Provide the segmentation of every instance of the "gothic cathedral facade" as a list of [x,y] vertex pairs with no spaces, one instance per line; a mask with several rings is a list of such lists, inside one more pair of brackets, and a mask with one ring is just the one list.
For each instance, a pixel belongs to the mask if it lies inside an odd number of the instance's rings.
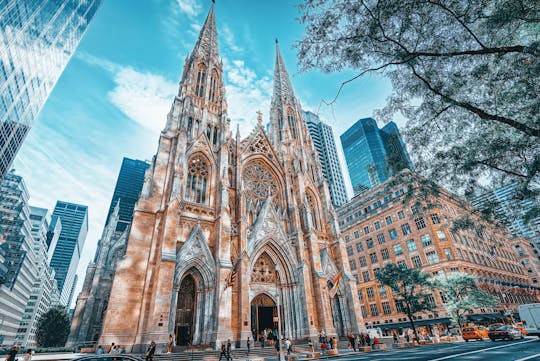
[[223,65],[219,56],[213,3],[194,49],[185,61],[179,92],[174,100],[137,204],[124,258],[118,262],[99,344],[118,343],[136,352],[152,341],[164,344],[172,333],[178,344],[209,345],[216,347],[228,339],[244,344],[248,336],[256,338],[265,329],[275,329],[278,313],[281,317],[282,334],[293,339],[315,338],[322,328],[329,335],[357,333],[364,329],[355,279],[350,272],[345,249],[326,183],[308,131],[301,117],[301,107],[295,96],[277,44],[269,131],[265,132],[259,112],[257,127],[244,139],[232,135],[223,81]]

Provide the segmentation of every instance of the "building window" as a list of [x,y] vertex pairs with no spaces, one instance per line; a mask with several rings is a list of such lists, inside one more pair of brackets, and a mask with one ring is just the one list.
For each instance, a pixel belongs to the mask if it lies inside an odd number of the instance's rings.
[[369,238],[371,239],[366,240],[367,248],[369,249],[374,247],[374,244],[373,239]]
[[417,247],[415,241],[412,239],[411,239],[407,241],[407,249],[410,251],[408,252],[415,251],[417,250]]
[[345,249],[347,250],[347,254],[348,256],[352,256],[353,254],[353,248],[350,246],[349,246]]
[[398,235],[396,230],[395,229],[391,229],[390,231],[389,229],[389,235],[391,240],[393,240],[397,239]]
[[217,95],[217,92],[218,74],[216,70],[213,70],[212,73],[210,83],[210,88],[209,99],[211,102],[215,102],[219,99]]
[[388,260],[390,257],[389,258],[389,253],[388,249],[384,248],[386,249],[381,250],[382,259],[384,260]]
[[359,231],[354,231],[354,236],[357,240],[360,236]]
[[454,258],[452,251],[450,248],[445,248],[444,250],[445,258],[448,260],[453,260]]
[[398,245],[394,245],[394,252],[396,256],[403,254],[403,250],[401,245],[397,244]]
[[379,230],[381,227],[381,225],[379,221],[376,221],[374,224],[374,226],[375,230]]
[[385,286],[379,286],[379,289],[378,289],[380,297],[386,297],[387,295],[387,291]]
[[361,305],[361,310],[363,318],[367,318],[368,315],[367,314],[366,307],[363,305]]
[[364,234],[369,234],[370,233],[369,226],[365,226],[363,230],[364,230]]
[[383,301],[385,302],[382,302],[383,313],[386,315],[391,314],[391,310],[390,303],[387,301]]
[[356,244],[357,253],[358,251],[359,253],[363,251],[364,249],[362,243],[361,244],[360,242]]
[[378,234],[377,237],[379,245],[380,244],[384,244],[385,242],[385,238],[384,234],[380,233],[382,234]]
[[416,204],[415,205],[411,207],[411,211],[413,215],[416,215],[420,213],[421,209],[421,205],[418,203]]
[[399,211],[398,213],[398,217],[400,220],[405,218],[405,215],[403,211]]
[[370,299],[374,298],[374,291],[372,287],[368,287],[366,290],[367,294],[367,297]]
[[373,264],[378,262],[377,254],[375,253],[371,253],[370,256],[371,263]]
[[350,241],[350,237],[351,236],[347,235],[345,237],[346,242],[349,242]]
[[204,86],[206,75],[206,69],[204,65],[200,64],[198,68],[197,78],[196,82],[195,95],[202,98],[204,95]]
[[411,231],[410,227],[408,223],[406,223],[401,226],[403,234],[406,235],[410,234],[411,232]]
[[421,236],[421,240],[423,247],[426,247],[432,245],[432,240],[429,234],[428,234]]
[[418,230],[420,230],[426,228],[426,224],[423,217],[419,217],[415,219],[416,226]]
[[[366,282],[370,281],[370,278],[369,271],[363,271],[362,274],[362,276],[364,280],[364,282]],[[371,288],[368,288],[368,292],[369,290]],[[369,296],[369,291],[368,293],[368,298]],[[371,291],[373,291],[372,288]]]
[[367,262],[365,256],[361,256],[360,259],[360,263],[361,267],[363,267],[367,266]]
[[391,216],[389,216],[385,217],[386,226],[387,225],[391,225],[393,223],[392,220]]
[[186,190],[185,196],[186,200],[197,203],[206,203],[206,194],[209,170],[208,169],[208,165],[205,159],[200,156],[194,156],[189,162],[189,166],[187,179]]
[[429,294],[425,296],[425,299],[426,303],[427,303],[432,306],[435,306],[435,300],[433,296],[434,295]]
[[420,268],[422,267],[422,263],[421,259],[419,255],[414,255],[416,256],[411,257],[411,260],[415,268]]
[[352,270],[356,270],[357,266],[356,268],[356,262],[355,260],[350,260],[349,262],[351,271]]
[[437,233],[437,237],[442,241],[446,241],[446,235],[444,231],[442,230],[438,230]]
[[426,257],[428,261],[429,264],[435,264],[439,262],[439,258],[436,252],[435,251],[431,251],[426,253]]
[[431,219],[433,224],[440,224],[440,220],[437,214],[431,214]]
[[379,312],[377,304],[370,304],[370,309],[372,316],[378,316]]
[[397,312],[402,313],[404,313],[404,306],[403,308],[402,300],[394,300],[395,305],[397,310]]
[[364,297],[363,295],[363,291],[361,290],[359,290],[358,293],[358,297],[360,301],[363,301]]

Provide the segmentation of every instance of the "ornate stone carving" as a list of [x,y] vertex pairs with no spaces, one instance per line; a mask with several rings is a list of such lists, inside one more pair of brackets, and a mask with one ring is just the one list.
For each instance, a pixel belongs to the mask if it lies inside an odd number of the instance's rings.
[[251,283],[265,283],[276,284],[276,274],[275,265],[267,253],[263,253],[257,260],[254,265],[252,269],[251,276]]
[[281,199],[277,182],[275,178],[262,162],[256,161],[247,166],[244,171],[243,176],[245,188],[245,195],[247,200],[251,200],[255,204],[258,200],[260,204],[265,201],[270,195],[276,204],[281,204]]

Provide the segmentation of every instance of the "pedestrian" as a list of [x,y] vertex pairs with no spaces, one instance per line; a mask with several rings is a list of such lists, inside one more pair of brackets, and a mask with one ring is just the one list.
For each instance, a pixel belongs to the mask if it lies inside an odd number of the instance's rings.
[[18,347],[17,345],[13,345],[11,349],[6,358],[6,361],[16,361],[16,356],[18,352]]
[[367,346],[371,346],[371,339],[369,334],[370,333],[366,334],[366,344]]
[[337,350],[338,344],[338,342],[336,338],[334,337],[332,337],[332,349],[333,349]]
[[167,354],[173,353],[172,352],[174,344],[174,338],[172,334],[169,334],[169,337],[167,345]]
[[285,341],[285,347],[287,351],[287,355],[290,355],[291,353],[291,349],[292,345],[290,340],[287,338]]
[[314,351],[313,344],[310,338],[308,342],[308,346],[309,348],[311,353],[315,352]]
[[107,352],[107,354],[111,354],[115,346],[115,345],[114,341],[109,348]]
[[221,361],[222,357],[225,357],[226,360],[228,360],[226,351],[226,347],[224,343],[222,342],[220,351],[221,350],[220,354],[219,361]]
[[407,343],[411,342],[410,341],[410,337],[408,333],[406,335],[405,333],[405,338]]
[[263,332],[260,336],[261,349],[262,348],[266,347],[265,346],[265,336]]
[[350,334],[349,336],[349,340],[352,348],[355,353],[357,351],[356,344],[356,340],[354,335]]
[[366,337],[365,333],[362,333],[360,336],[360,338],[361,346],[364,347],[366,346]]
[[21,360],[22,361],[31,361],[32,359],[32,349],[28,349],[24,355],[23,356]]
[[251,340],[249,336],[247,338],[247,355],[251,354],[250,353],[251,347]]
[[146,357],[146,361],[153,361],[153,357],[155,353],[156,349],[156,343],[153,341],[152,340],[147,350],[145,355]]
[[398,337],[396,333],[394,331],[393,335],[393,339],[394,343],[398,343]]
[[232,360],[232,355],[231,350],[232,352],[231,347],[232,349],[231,341],[229,338],[227,341],[227,358],[229,361]]
[[97,350],[96,353],[98,355],[103,355],[104,353],[104,351],[101,345],[99,345]]
[[278,339],[276,339],[274,346],[275,348],[277,357],[279,358],[279,350],[280,340]]

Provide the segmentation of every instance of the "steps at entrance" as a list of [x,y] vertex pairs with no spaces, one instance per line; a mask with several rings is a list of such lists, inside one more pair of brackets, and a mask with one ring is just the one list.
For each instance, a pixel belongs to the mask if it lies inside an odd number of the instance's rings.
[[[218,361],[220,353],[219,351],[211,350],[193,350],[192,353],[190,349],[184,348],[181,352],[177,346],[172,354],[157,354],[153,357],[155,361]],[[245,359],[268,358],[276,358],[276,352],[274,346],[268,346],[264,348],[258,347],[252,348],[248,357],[247,353],[247,349],[236,349],[231,352],[233,360]],[[299,353],[306,352],[308,348],[307,345],[294,345],[293,348],[295,352],[293,353]]]

